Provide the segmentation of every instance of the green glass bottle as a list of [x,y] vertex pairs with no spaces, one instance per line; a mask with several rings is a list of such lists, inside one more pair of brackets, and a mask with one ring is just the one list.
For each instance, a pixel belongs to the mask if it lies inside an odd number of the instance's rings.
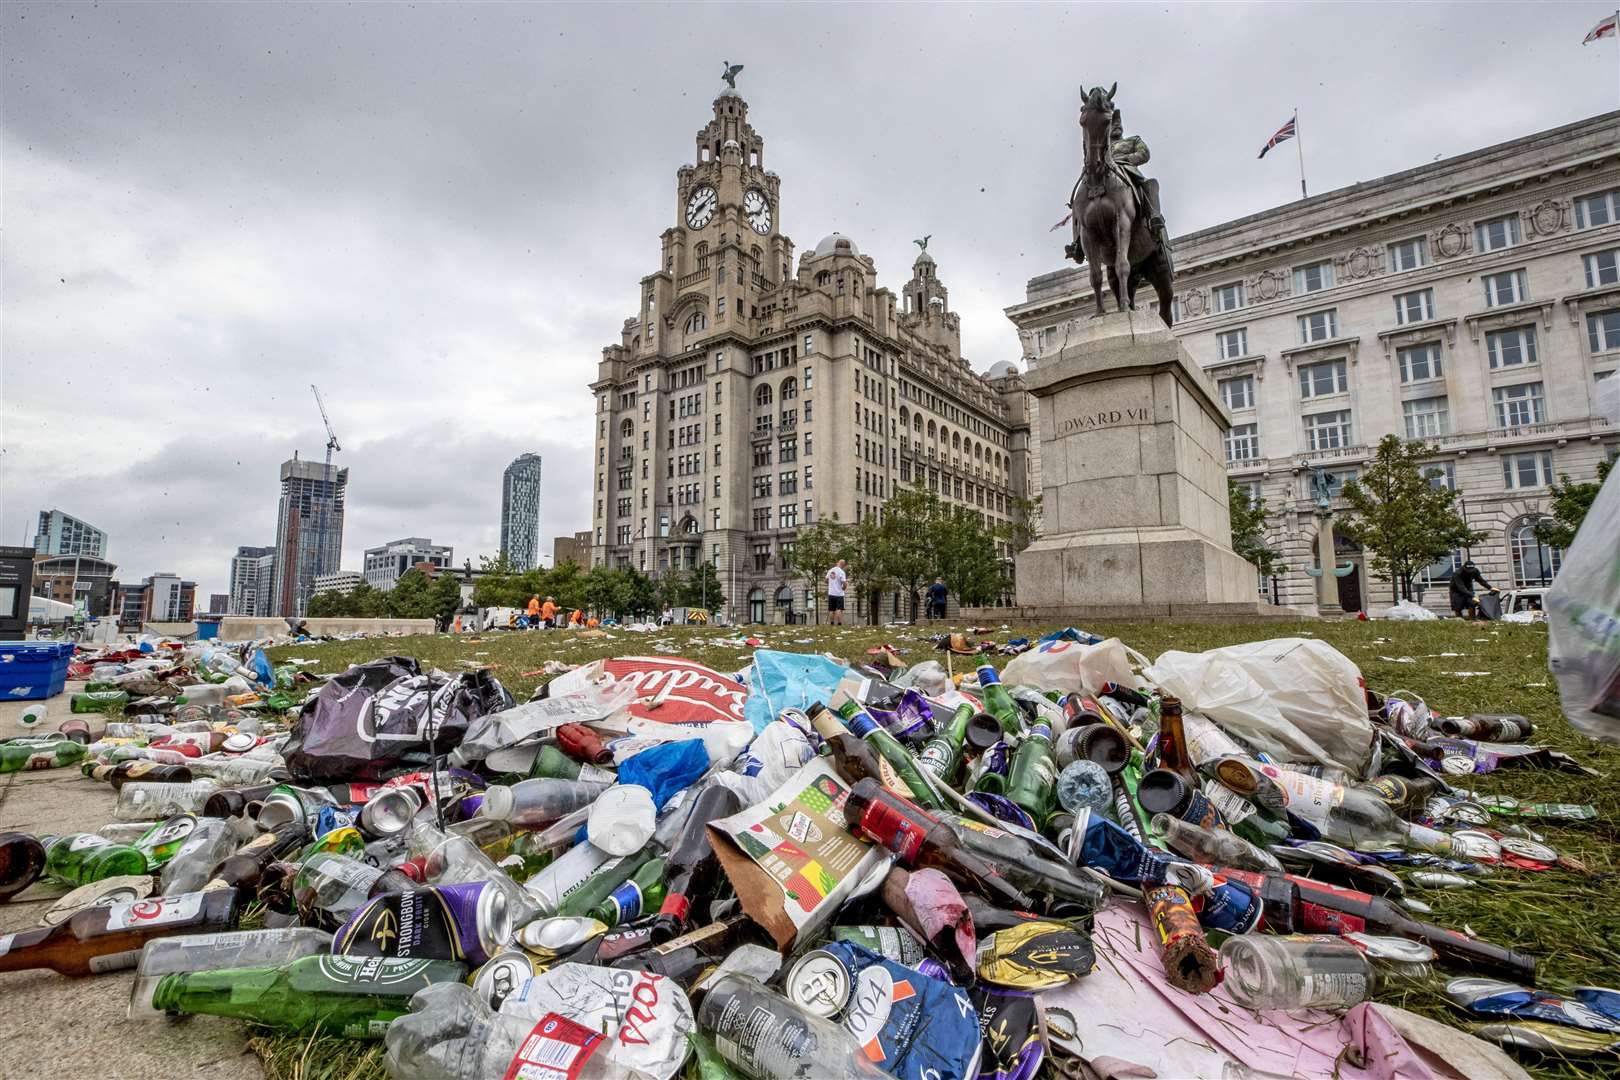
[[580,885],[568,894],[555,911],[558,916],[586,916],[609,899],[618,888],[627,882],[651,859],[654,852],[649,844],[639,852],[623,857],[610,857],[599,867],[590,873]]
[[[890,765],[911,790],[914,802],[926,808],[941,810],[946,806],[934,792],[916,761],[907,749],[852,699],[841,694],[835,695],[835,711],[840,715],[851,732],[872,746]],[[836,700],[841,695],[842,701]]]
[[304,957],[280,968],[243,968],[164,975],[150,990],[152,1007],[158,1011],[228,1016],[290,1031],[320,1031],[350,1038],[381,1038],[392,1020],[408,1012],[411,995],[433,983],[460,981],[468,973],[465,965],[447,961],[325,955]]
[[948,723],[927,741],[918,754],[919,766],[948,785],[952,783],[961,763],[963,746],[968,725],[976,711],[972,705],[964,703],[954,713]]
[[574,759],[552,744],[545,744],[540,747],[533,764],[527,774],[528,778],[546,778],[613,783],[618,779],[616,773]]
[[69,766],[79,763],[85,756],[85,746],[73,740],[64,738],[45,739],[21,739],[6,743],[0,743],[0,774]]
[[195,830],[199,818],[189,812],[170,816],[147,830],[133,845],[147,857],[147,872],[155,872],[168,863],[187,841]]
[[1000,681],[999,675],[993,666],[986,664],[976,670],[986,711],[995,717],[1001,723],[1004,733],[1015,738],[1022,734],[1024,727],[1021,713],[1015,701]]
[[644,863],[629,879],[621,884],[599,905],[590,913],[591,917],[599,920],[611,928],[634,921],[643,913],[656,911],[662,903],[666,892],[666,864],[664,858],[653,858]]
[[46,875],[76,886],[119,876],[148,874],[146,853],[133,845],[117,844],[92,832],[41,838],[47,852]]
[[1015,751],[1011,763],[1007,793],[1008,798],[1032,816],[1038,828],[1043,825],[1051,809],[1056,777],[1049,726],[1044,723],[1035,723],[1031,728],[1028,735]]
[[128,704],[130,699],[128,694],[121,689],[73,694],[70,700],[70,711],[74,713],[96,713],[113,706],[121,707]]

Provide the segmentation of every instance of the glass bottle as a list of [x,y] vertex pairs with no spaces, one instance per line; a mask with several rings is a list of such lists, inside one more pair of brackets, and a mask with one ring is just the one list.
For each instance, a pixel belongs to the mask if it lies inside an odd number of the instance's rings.
[[119,792],[118,802],[114,812],[115,818],[123,821],[164,818],[181,813],[196,813],[202,810],[207,799],[218,787],[213,781],[195,780],[188,783],[127,783]]
[[226,820],[219,818],[200,819],[182,845],[162,867],[161,878],[161,893],[168,895],[201,890],[208,882],[215,868],[233,853],[239,845],[238,839]]
[[896,737],[883,727],[851,698],[839,691],[834,694],[834,709],[843,719],[850,732],[871,745],[911,791],[913,800],[928,808],[941,809],[945,806],[928,783],[912,754]]
[[961,764],[964,743],[968,726],[977,711],[970,703],[964,703],[954,712],[949,721],[925,743],[918,755],[918,762],[921,767],[946,784],[951,784]]
[[1006,796],[1031,816],[1038,828],[1050,813],[1056,778],[1049,727],[1044,723],[1038,722],[1030,726],[1027,735],[1013,753]]
[[45,875],[77,886],[118,876],[147,874],[147,858],[145,853],[132,845],[115,843],[92,832],[41,838],[46,852]]
[[627,1075],[625,1068],[608,1058],[612,1043],[601,1034],[552,1012],[535,1021],[491,1010],[472,988],[461,984],[445,982],[425,988],[410,999],[410,1011],[387,1026],[385,1067],[392,1080],[490,1080],[503,1077],[567,1080],[609,1080]]
[[86,907],[56,926],[0,936],[0,972],[48,967],[64,975],[78,976],[135,967],[142,945],[151,937],[225,929],[234,923],[237,912],[237,896],[228,892],[186,894],[115,905]]
[[1370,997],[1374,989],[1374,969],[1358,947],[1340,938],[1316,935],[1275,936],[1258,934],[1230,936],[1219,948],[1226,971],[1225,988],[1240,1005],[1250,1009],[1347,1008]]
[[506,821],[515,827],[538,827],[561,818],[574,811],[589,806],[609,785],[605,783],[539,778],[522,780],[511,786],[495,785],[486,789],[477,815]]
[[805,1010],[747,975],[725,974],[707,991],[698,1010],[698,1026],[712,1037],[722,1057],[750,1080],[809,1080],[831,1076],[854,1077],[888,1077],[869,1059],[856,1038],[840,1025]]
[[1022,715],[1014,699],[1001,683],[998,672],[993,666],[986,664],[977,668],[977,675],[986,712],[995,717],[1001,725],[1005,736],[1014,740],[1023,733],[1024,727]]
[[1233,833],[1223,830],[1210,829],[1161,813],[1152,818],[1153,829],[1180,855],[1207,865],[1221,865],[1256,871],[1281,873],[1284,869],[1275,857]]
[[715,889],[720,875],[719,859],[709,838],[707,823],[737,813],[741,808],[739,796],[729,788],[716,784],[704,788],[698,795],[690,815],[669,849],[665,859],[667,880],[666,893],[653,926],[653,941],[661,943],[679,935],[686,927],[693,902],[707,900]]

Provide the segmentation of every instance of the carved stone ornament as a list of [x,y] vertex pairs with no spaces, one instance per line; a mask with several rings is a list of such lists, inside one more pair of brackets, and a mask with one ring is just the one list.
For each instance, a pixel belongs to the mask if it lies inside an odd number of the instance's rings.
[[1550,236],[1567,228],[1569,206],[1562,200],[1548,198],[1537,205],[1526,214],[1533,235]]
[[1209,303],[1207,290],[1200,288],[1185,291],[1181,295],[1183,318],[1198,318],[1209,312]]
[[1467,253],[1471,247],[1469,229],[1454,222],[1443,227],[1435,234],[1433,246],[1437,256],[1445,258],[1454,258]]
[[1379,247],[1363,246],[1354,249],[1350,252],[1335,259],[1342,278],[1346,280],[1358,280],[1376,275],[1384,270],[1384,253]]
[[1288,274],[1276,269],[1268,269],[1255,276],[1249,283],[1249,294],[1258,301],[1265,302],[1287,295],[1289,282]]

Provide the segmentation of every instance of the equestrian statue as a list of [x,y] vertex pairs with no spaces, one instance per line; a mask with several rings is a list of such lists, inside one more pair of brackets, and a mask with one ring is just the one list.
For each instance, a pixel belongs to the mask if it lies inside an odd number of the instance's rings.
[[1065,255],[1089,267],[1098,318],[1104,314],[1103,279],[1104,269],[1120,310],[1135,309],[1134,297],[1139,283],[1147,280],[1158,296],[1160,316],[1167,327],[1173,324],[1173,306],[1171,246],[1159,206],[1158,181],[1144,177],[1138,168],[1149,160],[1148,146],[1140,136],[1124,136],[1122,114],[1113,103],[1117,83],[1106,90],[1099,86],[1086,90],[1079,118],[1083,147],[1084,171],[1071,192],[1070,213],[1074,241],[1065,247]]

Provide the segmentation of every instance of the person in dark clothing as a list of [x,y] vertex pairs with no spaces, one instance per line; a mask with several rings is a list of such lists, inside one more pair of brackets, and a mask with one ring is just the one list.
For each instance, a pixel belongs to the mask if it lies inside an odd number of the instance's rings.
[[944,619],[946,610],[947,588],[941,576],[928,588],[929,608],[929,617],[935,619]]
[[1494,593],[1499,591],[1483,578],[1482,574],[1474,562],[1470,560],[1451,575],[1449,586],[1450,605],[1454,613],[1465,618],[1475,618],[1479,616],[1479,606],[1474,584],[1478,585],[1488,592]]

